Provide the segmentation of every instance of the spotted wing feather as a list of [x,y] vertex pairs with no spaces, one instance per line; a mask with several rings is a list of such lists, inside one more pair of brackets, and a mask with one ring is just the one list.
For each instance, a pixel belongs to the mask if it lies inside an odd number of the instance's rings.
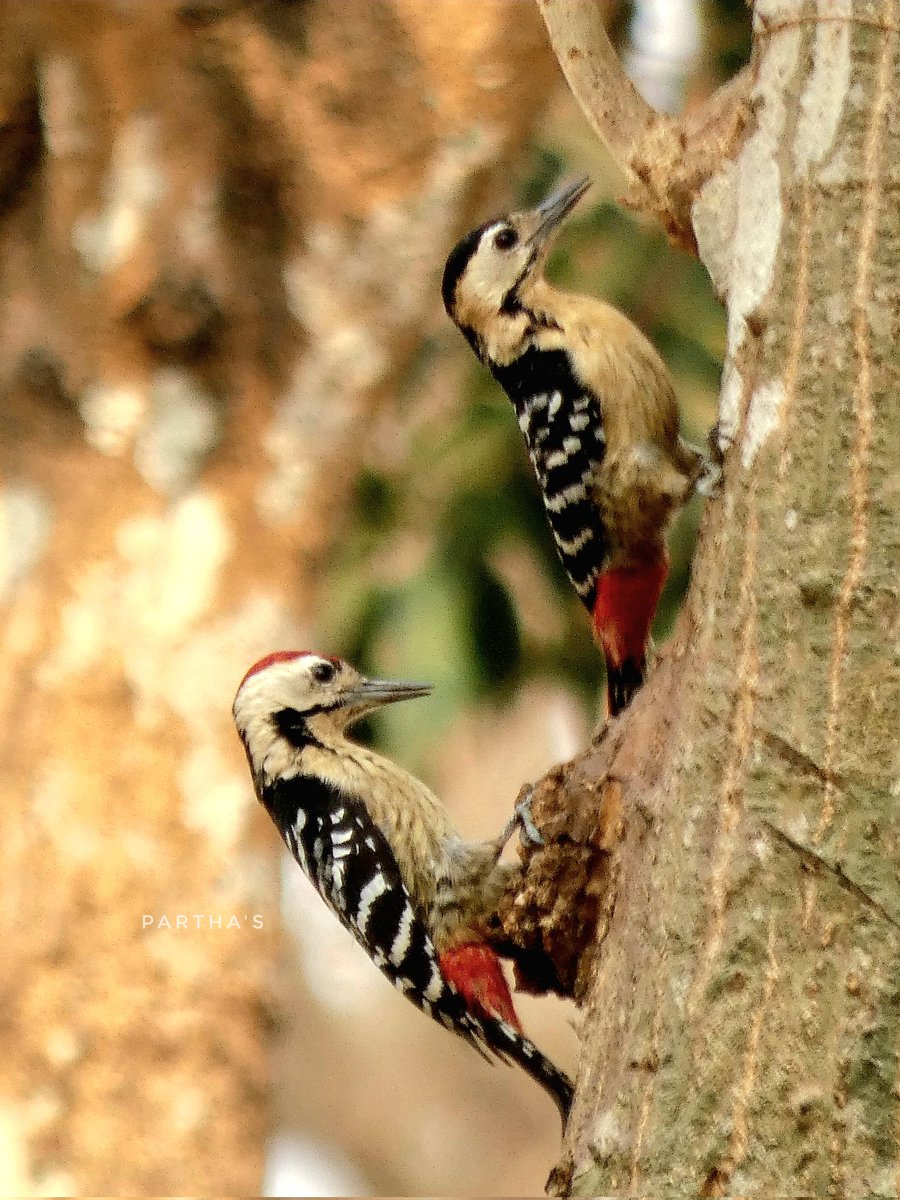
[[359,801],[318,779],[301,775],[276,785],[277,801],[269,810],[287,846],[330,909],[360,943],[390,982],[430,1015],[471,1040],[477,1032],[458,993],[443,979],[434,945],[415,907],[384,835]]
[[575,378],[565,351],[529,349],[509,366],[491,368],[515,406],[517,417],[540,488],[548,521],[561,561],[579,597],[589,610],[593,607],[597,581],[608,552],[608,540],[591,495],[591,486],[605,454],[605,440],[600,401]]
[[391,983],[430,1016],[465,1039],[482,1055],[488,1049],[505,1061],[515,1061],[552,1094],[565,1119],[571,1099],[571,1083],[535,1046],[505,1021],[477,1017],[468,1011],[463,997],[443,975],[432,939],[408,892],[390,846],[362,802],[317,778],[300,775],[280,782],[270,789],[264,801],[288,848],[327,905],[362,946]]

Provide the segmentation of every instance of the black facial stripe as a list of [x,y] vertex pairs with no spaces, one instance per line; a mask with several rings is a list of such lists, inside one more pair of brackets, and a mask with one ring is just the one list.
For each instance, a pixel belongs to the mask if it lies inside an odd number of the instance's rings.
[[530,320],[529,328],[526,331],[526,336],[532,336],[540,329],[553,329],[561,331],[562,328],[557,321],[548,314],[544,313],[537,313],[526,307],[522,309],[528,316]]
[[309,718],[324,712],[332,711],[340,706],[339,701],[334,703],[317,705],[303,711],[287,707],[274,713],[272,718],[278,733],[293,746],[298,749],[311,745],[321,746],[320,742],[311,731],[307,723]]
[[298,710],[291,708],[285,708],[273,714],[273,722],[279,734],[297,748],[307,745],[311,736],[306,725],[305,718]]
[[519,289],[532,270],[537,256],[537,250],[533,249],[525,265],[516,280],[504,296],[500,308],[500,312],[505,315],[513,315],[518,312],[527,312],[532,320],[536,320],[535,314],[524,308],[518,295]]

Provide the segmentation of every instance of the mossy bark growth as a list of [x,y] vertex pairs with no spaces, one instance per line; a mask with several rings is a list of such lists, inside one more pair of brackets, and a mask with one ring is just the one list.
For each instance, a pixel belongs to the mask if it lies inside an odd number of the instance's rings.
[[553,1185],[561,1194],[791,1194],[896,1196],[900,1187],[900,818],[898,772],[900,585],[900,376],[897,353],[900,283],[900,3],[814,4],[773,0],[756,8],[750,121],[741,147],[700,190],[692,209],[700,252],[729,308],[729,343],[720,410],[726,472],[721,495],[707,506],[686,609],[648,684],[632,707],[583,757],[538,789],[534,814],[550,836],[531,862],[531,886],[518,900],[531,934],[553,951],[553,927],[534,915],[552,885],[542,873],[571,837],[601,853],[597,932],[586,945],[567,944],[564,968],[585,1006],[583,1048],[574,1111]]

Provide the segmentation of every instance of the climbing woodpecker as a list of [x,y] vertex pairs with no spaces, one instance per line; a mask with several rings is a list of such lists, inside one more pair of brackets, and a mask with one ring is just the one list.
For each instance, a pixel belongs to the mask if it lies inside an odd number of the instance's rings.
[[630,320],[600,299],[557,291],[542,275],[554,233],[590,185],[585,177],[558,192],[536,207],[485,223],[463,238],[450,253],[443,276],[442,294],[446,311],[513,402],[560,557],[574,588],[592,616],[593,634],[606,656],[609,712],[614,716],[628,704],[644,678],[651,622],[668,572],[666,533],[671,516],[690,496],[704,469],[704,457],[680,437],[678,408],[671,377],[661,357]]
[[326,903],[392,983],[425,1012],[465,1039],[484,1055],[516,1062],[552,1095],[565,1122],[572,1096],[572,1084],[523,1034],[498,957],[485,940],[485,930],[517,866],[498,862],[502,851],[518,825],[536,836],[526,810],[520,809],[497,839],[483,843],[467,842],[456,833],[446,808],[425,785],[389,760],[347,738],[348,726],[382,705],[428,694],[429,685],[367,679],[342,659],[301,651],[268,654],[247,671],[234,699],[233,716],[246,751],[256,791],[290,851]]

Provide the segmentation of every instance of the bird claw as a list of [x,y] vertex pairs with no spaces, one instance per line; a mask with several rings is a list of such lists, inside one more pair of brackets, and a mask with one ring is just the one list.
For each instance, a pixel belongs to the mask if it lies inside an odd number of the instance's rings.
[[523,842],[533,848],[544,845],[544,839],[534,822],[531,811],[534,790],[533,786],[529,785],[525,797],[515,805],[513,820],[518,829]]
[[701,463],[700,472],[695,483],[695,492],[708,498],[714,498],[719,494],[724,473],[724,450],[720,437],[720,429],[717,421],[711,428],[707,437],[708,455],[701,454]]
[[715,498],[720,493],[723,476],[723,467],[718,463],[704,459],[701,472],[695,484],[695,491],[702,496],[709,498]]

